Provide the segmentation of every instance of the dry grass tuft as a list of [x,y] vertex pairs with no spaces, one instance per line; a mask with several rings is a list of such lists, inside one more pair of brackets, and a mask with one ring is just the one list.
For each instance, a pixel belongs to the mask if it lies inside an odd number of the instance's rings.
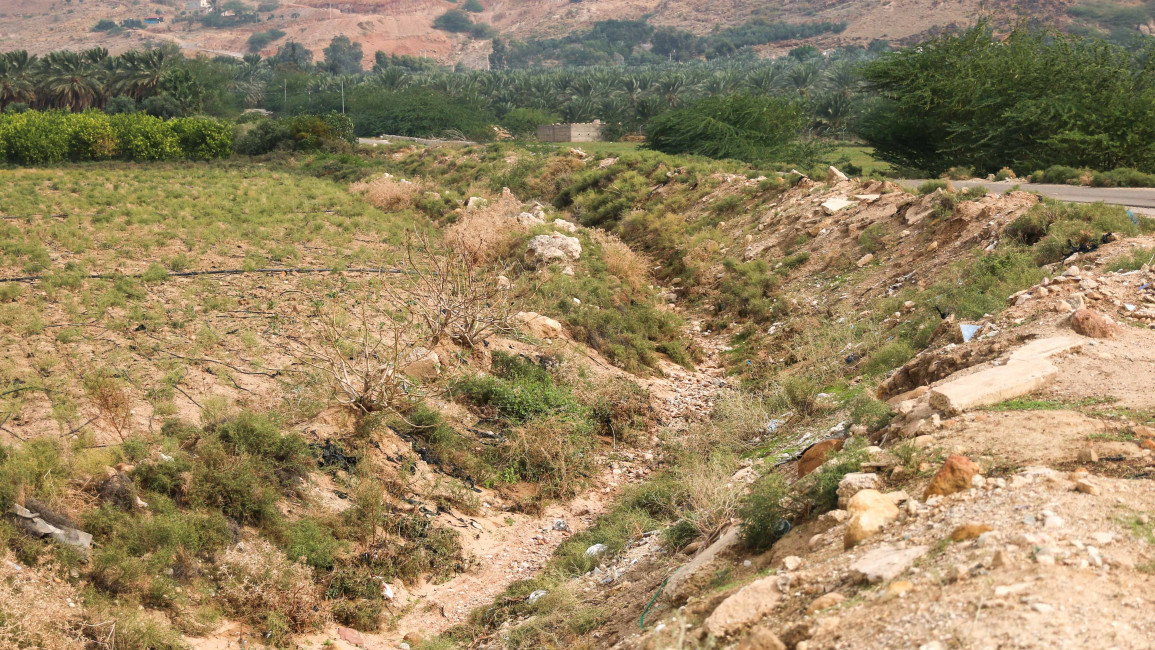
[[85,647],[83,631],[84,623],[79,606],[80,600],[76,588],[71,584],[54,582],[48,569],[17,566],[10,552],[5,551],[0,556],[0,649],[32,648],[81,649]]
[[590,229],[590,236],[594,243],[601,248],[601,256],[610,274],[616,277],[633,292],[641,291],[651,284],[649,269],[654,266],[646,257],[632,250],[616,236],[599,229]]
[[256,539],[229,549],[220,562],[220,597],[232,612],[265,630],[275,643],[291,635],[315,630],[328,621],[328,614],[320,589],[315,583],[312,570],[309,566],[291,561],[279,550],[263,539]]
[[686,493],[687,510],[691,513],[688,518],[701,537],[710,538],[728,524],[737,513],[746,485],[740,481],[731,480],[737,463],[735,458],[726,454],[717,453],[705,458],[701,458],[678,467],[675,471],[678,483]]
[[396,211],[404,209],[410,206],[423,189],[422,183],[396,178],[389,173],[372,180],[351,185],[352,192],[361,193],[367,201],[377,207],[387,211]]
[[518,235],[527,231],[528,227],[519,222],[518,216],[521,212],[521,204],[512,194],[504,193],[500,199],[492,199],[487,204],[464,210],[457,221],[445,230],[445,238],[458,252],[469,256],[479,263],[486,263],[510,256]]

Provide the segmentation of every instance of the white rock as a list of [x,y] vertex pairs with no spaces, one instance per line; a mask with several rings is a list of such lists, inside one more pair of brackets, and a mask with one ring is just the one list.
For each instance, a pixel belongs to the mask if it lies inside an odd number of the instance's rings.
[[881,486],[879,476],[875,473],[871,473],[855,472],[846,474],[838,485],[837,491],[839,508],[845,509],[851,498],[860,491],[866,489],[877,489]]
[[601,555],[607,551],[608,547],[604,544],[599,543],[591,546],[586,549],[585,555],[589,557],[596,557]]
[[577,238],[556,234],[550,235],[541,235],[533,237],[528,244],[525,255],[526,262],[532,265],[541,265],[559,261],[570,261],[579,259],[582,252],[581,243]]
[[914,562],[929,551],[929,547],[924,545],[900,549],[884,546],[868,552],[850,565],[849,570],[852,577],[858,580],[874,584],[894,579],[910,568]]
[[841,197],[834,197],[823,202],[821,206],[824,212],[831,215],[838,211],[854,205],[856,203]]

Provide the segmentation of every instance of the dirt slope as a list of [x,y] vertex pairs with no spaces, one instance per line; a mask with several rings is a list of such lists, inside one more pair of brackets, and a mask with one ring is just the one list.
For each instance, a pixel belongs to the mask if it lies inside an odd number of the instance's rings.
[[[246,41],[253,32],[276,28],[286,31],[289,39],[302,43],[321,59],[321,49],[336,35],[346,35],[363,45],[366,66],[372,66],[374,52],[428,56],[449,64],[466,59],[470,65],[484,66],[488,45],[433,29],[432,20],[455,5],[444,2],[415,2],[411,0],[365,0],[329,3],[313,0],[281,4],[277,10],[261,16],[260,23],[224,29],[206,29],[195,23],[172,23],[185,9],[156,2],[130,5],[112,0],[91,0],[63,5],[53,0],[0,0],[0,50],[25,49],[38,55],[55,49],[80,49],[100,45],[116,53],[150,42],[172,41],[190,53],[238,55],[247,51]],[[882,4],[856,0],[804,4],[782,3],[770,12],[773,19],[785,22],[844,21],[849,25],[842,34],[819,36],[808,41],[825,48],[852,44],[865,45],[875,38],[900,41],[953,25],[967,24],[984,11],[1012,17],[1027,15],[1047,21],[1064,22],[1068,0],[1024,3],[1019,0],[940,2],[936,0],[891,0]],[[745,21],[756,10],[766,11],[767,6],[742,0],[724,0],[706,5],[700,0],[586,0],[578,4],[564,0],[489,0],[476,20],[489,23],[511,38],[559,37],[602,20],[651,18],[653,23],[687,29],[700,34]],[[168,22],[115,36],[90,30],[101,19],[119,21],[156,14],[167,16]],[[769,55],[799,43],[785,43],[765,49]],[[277,48],[274,44],[262,54],[270,54]]]
[[[1039,284],[1007,297],[1009,308],[978,321],[979,335],[967,342],[952,333],[912,360],[879,389],[897,415],[890,425],[870,437],[869,462],[839,485],[840,508],[800,524],[761,555],[743,549],[733,532],[677,553],[645,539],[601,573],[574,581],[588,602],[615,612],[593,636],[599,647],[632,648],[700,647],[821,649],[834,648],[1150,648],[1153,629],[1141,612],[1150,605],[1155,534],[1151,524],[1155,507],[1155,390],[1155,272],[1149,266],[1112,272],[1111,264],[1155,243],[1150,235],[1115,241],[1052,266]],[[998,241],[1003,228],[1037,201],[1029,194],[990,195],[955,205],[949,222],[923,222],[923,199],[873,185],[837,180],[829,184],[803,182],[765,213],[728,221],[748,260],[807,231],[812,260],[792,274],[799,305],[836,314],[862,307],[861,297],[934,277],[965,252]],[[889,221],[904,232],[876,261],[857,264],[850,283],[833,292],[815,279],[838,258],[855,255],[853,241],[866,226]],[[774,470],[794,478],[793,462],[776,468],[757,460],[730,479],[738,484]],[[875,532],[861,536],[862,513],[892,510]],[[834,196],[857,198],[857,205],[832,211],[819,207]],[[818,424],[793,434],[806,441],[831,435]],[[719,188],[720,197],[754,181],[734,178],[735,188]],[[893,506],[871,506],[866,491]],[[1085,326],[1087,312],[1096,315],[1097,328]]]

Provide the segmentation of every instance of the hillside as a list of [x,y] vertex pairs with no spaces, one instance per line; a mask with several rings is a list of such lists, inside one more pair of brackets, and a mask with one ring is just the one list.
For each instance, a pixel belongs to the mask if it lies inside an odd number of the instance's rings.
[[98,163],[10,169],[0,207],[5,245],[0,253],[0,647],[165,649],[247,647],[756,648],[1141,647],[1152,631],[1140,612],[1151,586],[1155,359],[1155,221],[1113,206],[1058,203],[1017,188],[1001,194],[933,182],[912,193],[884,180],[760,172],[740,163],[639,152],[531,151],[504,144],[443,149],[385,143],[342,156],[289,154],[201,163]]
[[[485,66],[490,43],[434,29],[432,21],[456,3],[391,0],[328,3],[324,2],[265,3],[256,22],[213,29],[180,19],[189,17],[184,7],[150,1],[132,5],[108,0],[63,3],[57,0],[0,0],[0,51],[26,49],[38,55],[56,49],[82,49],[101,45],[115,54],[146,43],[174,43],[187,52],[239,56],[248,51],[247,40],[254,33],[276,28],[287,34],[261,51],[270,55],[281,42],[292,40],[302,43],[320,60],[323,47],[335,36],[346,35],[362,44],[366,66],[371,66],[375,52],[431,57],[448,64],[464,61],[469,66]],[[648,18],[654,25],[670,26],[705,35],[716,28],[737,25],[755,15],[786,23],[828,21],[848,24],[844,32],[759,47],[763,54],[774,55],[807,41],[825,49],[848,45],[866,45],[877,38],[902,43],[953,25],[967,25],[985,11],[1009,20],[1026,15],[1043,21],[1070,24],[1068,0],[1001,0],[995,4],[973,0],[945,4],[936,0],[893,0],[883,3],[855,0],[851,2],[785,3],[778,7],[738,0],[709,3],[708,12],[698,0],[587,0],[575,4],[566,0],[489,0],[474,20],[492,25],[504,36],[515,39],[557,37],[590,28],[597,21]],[[1081,14],[1077,22],[1108,30],[1134,31],[1151,19],[1142,7],[1100,2]],[[116,34],[91,31],[99,20],[124,21],[160,14],[166,22]]]

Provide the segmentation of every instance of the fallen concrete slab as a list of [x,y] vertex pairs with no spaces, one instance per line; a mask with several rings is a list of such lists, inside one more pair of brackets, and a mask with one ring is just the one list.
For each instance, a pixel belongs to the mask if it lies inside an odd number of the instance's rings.
[[1043,388],[1055,379],[1059,370],[1049,359],[1055,355],[1077,349],[1086,341],[1080,337],[1062,336],[1032,341],[1011,353],[1005,365],[993,367],[943,383],[931,389],[929,397],[930,407],[948,416],[1023,396]]

